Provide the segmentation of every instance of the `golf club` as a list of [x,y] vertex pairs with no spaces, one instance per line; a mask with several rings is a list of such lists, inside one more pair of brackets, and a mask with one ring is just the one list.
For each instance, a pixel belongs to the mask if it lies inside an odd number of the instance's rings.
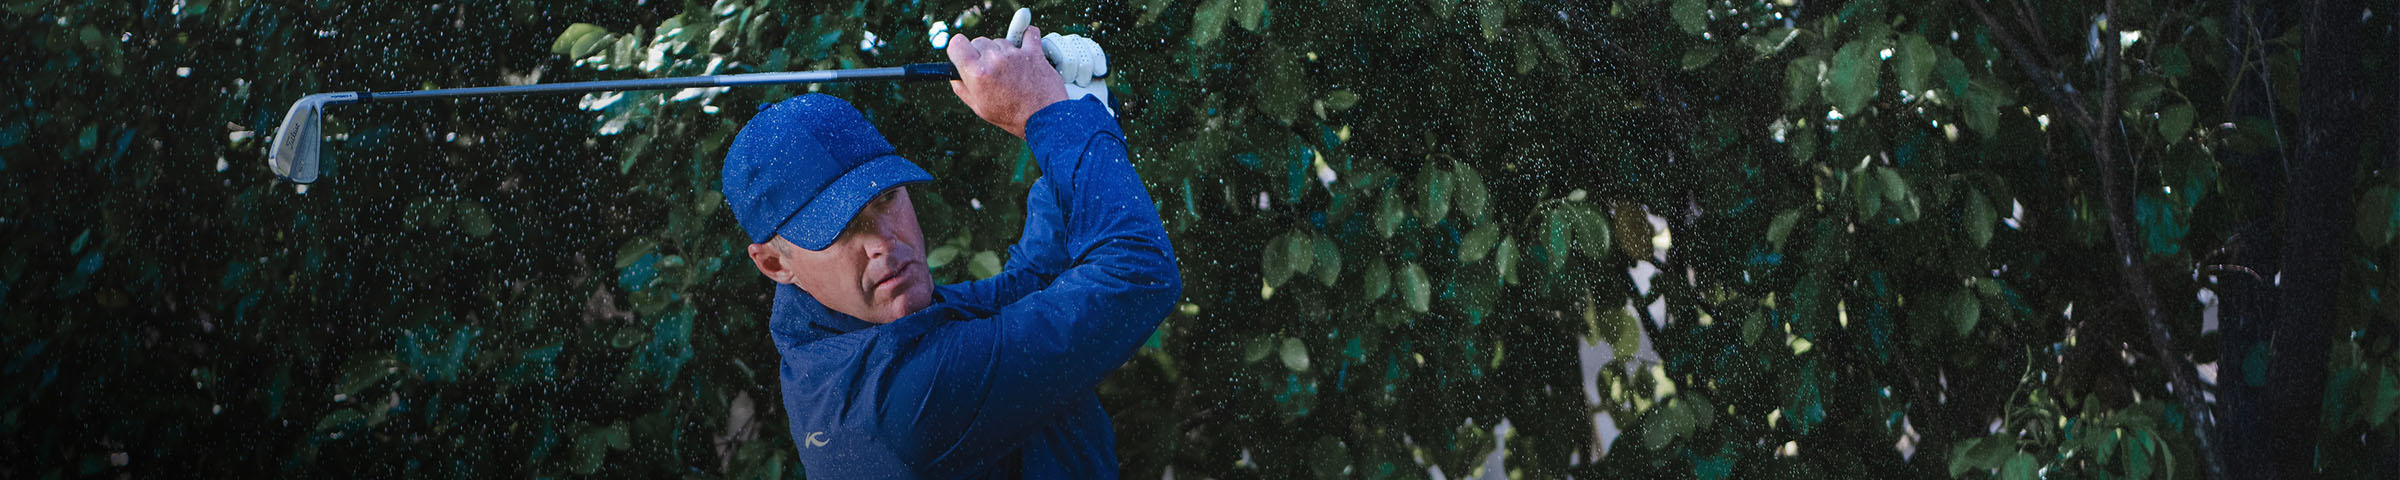
[[[897,67],[791,72],[777,72],[506,86],[457,88],[388,92],[355,91],[311,94],[295,102],[275,132],[268,158],[270,169],[283,180],[304,184],[314,182],[320,175],[319,163],[323,110],[330,105],[375,103],[408,100],[508,95],[583,93],[599,91],[649,90],[838,82],[952,80],[960,78],[950,63],[920,63]],[[1032,20],[1031,10],[1021,8],[1013,16],[1006,39],[1017,44]]]

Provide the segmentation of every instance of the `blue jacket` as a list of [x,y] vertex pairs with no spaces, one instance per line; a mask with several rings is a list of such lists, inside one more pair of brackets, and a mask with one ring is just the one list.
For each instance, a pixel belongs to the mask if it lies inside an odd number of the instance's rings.
[[1177,264],[1155,208],[1130,163],[1120,127],[1096,100],[1076,100],[1050,105],[1029,118],[1025,135],[1044,175],[1028,192],[1026,225],[1001,274],[979,281],[937,287],[934,305],[880,327],[828,309],[794,286],[778,285],[770,328],[781,359],[780,375],[791,431],[807,475],[818,478],[1116,478],[1113,429],[1093,389],[1147,339],[1181,294]]

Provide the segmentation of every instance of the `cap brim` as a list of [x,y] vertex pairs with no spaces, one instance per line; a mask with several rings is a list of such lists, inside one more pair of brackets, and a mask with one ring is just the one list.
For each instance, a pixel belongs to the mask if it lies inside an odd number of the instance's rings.
[[777,229],[777,234],[796,245],[811,251],[822,250],[830,246],[861,208],[885,191],[894,187],[932,181],[932,176],[921,168],[896,155],[885,155],[852,169],[820,191],[818,195]]

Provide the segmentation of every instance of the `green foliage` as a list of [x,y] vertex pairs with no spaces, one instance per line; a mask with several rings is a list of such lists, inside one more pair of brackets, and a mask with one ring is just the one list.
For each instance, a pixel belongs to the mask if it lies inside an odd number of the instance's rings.
[[[2125,363],[2116,348],[2148,341],[2108,325],[2132,316],[2107,246],[2104,202],[2080,131],[1959,2],[1421,1],[1144,0],[1090,5],[1033,1],[1043,24],[1105,44],[1130,146],[1182,259],[1187,295],[1154,338],[1101,388],[1128,477],[1348,477],[1669,478],[2194,478],[2198,451],[2156,361]],[[8,4],[0,22],[26,54],[0,58],[22,76],[0,113],[0,295],[8,390],[0,406],[2,476],[556,476],[785,478],[801,472],[782,418],[765,298],[714,176],[728,141],[758,105],[813,90],[851,99],[904,154],[941,180],[912,190],[938,281],[997,275],[1036,172],[1020,142],[981,123],[938,84],[867,84],[617,93],[338,107],[330,112],[327,180],[303,192],[265,173],[260,134],[302,93],[882,66],[941,59],[926,35],[935,21],[972,36],[998,34],[978,1],[345,3],[339,9],[238,0],[189,0],[175,6],[30,0]],[[2225,72],[2256,68],[2288,76],[2299,55],[2228,55],[2222,4],[2126,1],[2118,30],[2145,32],[2126,54],[2122,141],[2137,167],[2131,195],[2145,258],[2178,338],[2197,339],[2222,250],[2274,200],[2250,197],[2253,179],[2218,166],[2220,152],[2273,151],[2292,117],[2230,118]],[[2359,438],[2390,438],[2400,426],[2400,361],[2389,346],[2399,179],[2364,160],[2320,449],[2330,475],[2376,472]],[[2096,97],[2101,73],[2079,60],[2097,4],[2037,1],[2029,7],[2066,79]],[[2219,354],[2197,341],[2172,347],[2208,362]]]

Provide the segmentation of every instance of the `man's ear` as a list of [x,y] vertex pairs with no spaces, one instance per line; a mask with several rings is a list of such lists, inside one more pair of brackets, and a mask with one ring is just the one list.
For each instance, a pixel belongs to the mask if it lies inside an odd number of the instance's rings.
[[752,244],[747,247],[747,254],[761,274],[778,283],[791,284],[789,280],[792,266],[785,262],[778,256],[773,248],[766,244]]

